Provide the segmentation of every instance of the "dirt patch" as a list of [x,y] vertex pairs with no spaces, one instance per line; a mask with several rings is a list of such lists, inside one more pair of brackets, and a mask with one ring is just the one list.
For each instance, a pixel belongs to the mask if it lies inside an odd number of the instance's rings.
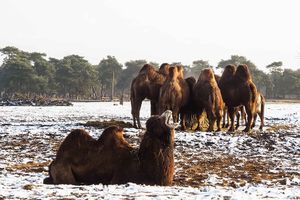
[[[181,170],[178,170],[175,176],[174,184],[184,186],[188,185],[194,187],[206,186],[211,185],[225,186],[225,187],[229,186],[234,188],[243,186],[247,183],[258,184],[269,182],[271,184],[276,184],[278,183],[284,185],[286,184],[285,180],[289,179],[293,179],[295,177],[300,177],[300,174],[296,172],[289,172],[270,170],[276,168],[276,163],[270,162],[264,160],[247,158],[242,158],[242,159],[228,155],[223,155],[217,158],[205,159],[200,159],[202,158],[196,160],[194,156],[189,158],[181,154],[182,159],[176,166]],[[211,176],[216,180],[209,180]]]
[[112,119],[108,121],[89,121],[82,125],[89,127],[103,128],[106,128],[110,126],[119,126],[123,128],[133,128],[133,125],[129,122],[120,121]]

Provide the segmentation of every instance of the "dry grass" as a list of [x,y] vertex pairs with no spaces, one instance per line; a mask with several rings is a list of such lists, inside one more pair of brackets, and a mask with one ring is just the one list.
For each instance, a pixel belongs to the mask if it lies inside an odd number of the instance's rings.
[[282,124],[276,124],[272,125],[266,129],[266,131],[279,132],[277,131],[289,130],[296,127],[297,126]]
[[300,99],[266,99],[266,102],[269,103],[283,104],[282,103],[292,104],[296,103],[296,104],[300,103]]
[[6,169],[8,171],[16,171],[33,172],[42,172],[46,171],[45,168],[46,167],[50,164],[50,161],[46,162],[42,162],[40,163],[31,161],[29,162],[20,164],[16,164],[8,166]]

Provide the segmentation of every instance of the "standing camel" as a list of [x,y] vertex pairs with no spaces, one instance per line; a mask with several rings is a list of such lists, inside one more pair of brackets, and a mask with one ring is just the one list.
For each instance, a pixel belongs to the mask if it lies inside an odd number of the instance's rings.
[[151,115],[155,115],[158,114],[158,101],[160,88],[165,81],[168,75],[169,71],[169,64],[163,63],[157,72],[156,68],[149,64],[145,64],[142,68],[137,76],[132,80],[131,87],[131,94],[130,98],[131,102],[131,111],[133,119],[133,125],[137,128],[141,128],[140,117],[140,110],[142,102],[146,98],[150,100],[151,106]]
[[248,133],[251,129],[252,124],[254,120],[254,116],[256,112],[257,97],[258,95],[256,87],[252,80],[252,78],[248,66],[244,64],[242,64],[237,67],[233,65],[228,65],[226,66],[219,82],[220,87],[223,99],[225,103],[228,108],[228,112],[230,117],[231,124],[229,130],[231,132],[235,130],[234,123],[234,116],[235,108],[240,106],[244,106],[247,114],[247,118],[246,127],[243,131]]
[[190,95],[190,90],[189,85],[183,77],[183,67],[178,65],[170,67],[169,71],[169,75],[167,79],[163,85],[161,87],[159,98],[159,112],[162,113],[167,110],[171,110],[173,113],[173,117],[175,122],[179,122],[179,114],[181,110],[184,106],[186,106],[189,101]]

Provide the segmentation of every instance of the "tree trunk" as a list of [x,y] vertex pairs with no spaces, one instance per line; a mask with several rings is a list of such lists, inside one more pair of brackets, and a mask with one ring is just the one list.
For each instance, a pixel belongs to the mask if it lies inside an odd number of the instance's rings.
[[113,79],[115,79],[114,74],[114,69],[112,72],[112,78],[111,91],[111,101],[113,101],[114,95],[114,84],[115,80]]

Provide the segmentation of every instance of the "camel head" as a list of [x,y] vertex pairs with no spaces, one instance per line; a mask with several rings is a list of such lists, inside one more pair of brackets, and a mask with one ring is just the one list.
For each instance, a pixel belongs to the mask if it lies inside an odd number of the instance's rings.
[[167,135],[173,132],[176,127],[178,127],[178,123],[174,123],[172,115],[172,111],[168,110],[160,115],[155,115],[149,118],[146,123],[146,133],[153,137],[159,137],[157,138],[164,137],[167,133]]
[[179,123],[174,123],[173,118],[172,112],[171,110],[167,110],[163,113],[162,113],[161,117],[164,118],[165,122],[165,125],[171,129],[174,129],[178,127],[179,125]]
[[215,81],[214,74],[213,70],[210,68],[206,68],[202,70],[199,76],[198,81],[203,82],[210,82]]

